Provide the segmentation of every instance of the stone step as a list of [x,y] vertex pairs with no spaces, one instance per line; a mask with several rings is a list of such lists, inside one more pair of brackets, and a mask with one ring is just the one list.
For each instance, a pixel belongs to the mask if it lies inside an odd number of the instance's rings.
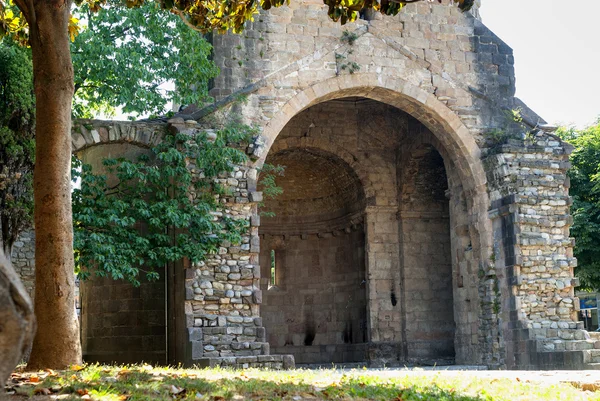
[[542,352],[563,351],[595,351],[593,352],[600,351],[600,341],[590,339],[588,340],[573,340],[551,339],[546,339],[542,340],[538,340],[538,350]]
[[584,364],[584,370],[600,370],[600,363],[587,363],[589,364]]
[[587,354],[586,360],[592,361],[590,362],[593,363],[600,363],[600,349],[592,349],[588,350],[582,351]]
[[266,368],[278,370],[283,369],[293,369],[295,366],[295,361],[293,355],[260,355],[256,356],[242,356],[220,357],[206,357],[194,360],[195,365],[199,367],[214,367],[219,366],[223,367],[244,368]]

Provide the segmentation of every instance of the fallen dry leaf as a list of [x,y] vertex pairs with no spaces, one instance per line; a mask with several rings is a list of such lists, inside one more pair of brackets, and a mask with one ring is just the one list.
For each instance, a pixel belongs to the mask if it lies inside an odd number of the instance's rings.
[[581,384],[581,388],[584,392],[585,391],[595,392],[600,390],[600,384],[594,383],[583,383]]

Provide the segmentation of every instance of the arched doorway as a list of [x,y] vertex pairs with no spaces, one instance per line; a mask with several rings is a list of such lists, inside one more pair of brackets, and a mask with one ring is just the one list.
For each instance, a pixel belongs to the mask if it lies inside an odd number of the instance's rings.
[[[168,311],[167,296],[167,269],[165,268],[154,281],[148,281],[142,273],[140,279],[141,283],[137,287],[124,280],[116,280],[110,277],[100,277],[93,274],[87,279],[80,282],[81,290],[81,334],[83,355],[85,362],[112,363],[148,363],[165,364],[167,360],[168,323],[167,318]],[[151,150],[137,143],[115,143],[107,142],[91,146],[79,151],[77,156],[86,164],[90,164],[95,174],[108,174],[102,160],[109,158],[122,158],[134,160],[141,155],[152,156]],[[108,175],[108,185],[114,185],[115,176]],[[140,224],[139,230],[145,230]]]
[[[280,199],[266,204],[277,214],[275,218],[263,218],[259,232],[261,236],[261,279],[264,296],[261,311],[272,353],[293,353],[298,363],[329,363],[366,361],[376,365],[412,363],[477,363],[479,326],[477,253],[483,243],[468,204],[476,199],[465,187],[463,166],[468,163],[456,149],[461,149],[449,136],[439,137],[422,122],[393,104],[362,96],[343,96],[352,92],[342,91],[331,95],[331,99],[304,108],[288,121],[273,141],[265,162],[292,166],[280,180],[284,193]],[[334,319],[324,312],[335,309],[325,305],[309,306],[314,298],[299,295],[307,288],[320,295],[332,280],[322,274],[322,260],[298,255],[318,254],[327,236],[314,231],[314,227],[331,227],[330,216],[343,216],[312,200],[325,193],[339,203],[336,210],[344,210],[347,216],[360,210],[360,226],[364,233],[364,246],[356,239],[346,239],[345,244],[354,250],[364,249],[364,271],[366,323],[359,327],[360,339],[351,350],[339,346],[344,344],[344,327],[338,324],[335,335],[315,345],[316,337],[311,341],[315,308],[320,320]],[[354,172],[356,185],[339,187],[347,175],[339,173],[348,167]],[[308,227],[313,228],[314,242],[304,233]],[[360,186],[365,197],[347,196],[357,192]],[[383,90],[378,94],[376,89],[369,94],[393,96]],[[444,125],[429,120],[428,124],[438,128]],[[331,234],[331,241],[340,241],[341,236]],[[322,189],[323,182],[330,182],[327,192]],[[349,249],[344,256],[353,255]]]

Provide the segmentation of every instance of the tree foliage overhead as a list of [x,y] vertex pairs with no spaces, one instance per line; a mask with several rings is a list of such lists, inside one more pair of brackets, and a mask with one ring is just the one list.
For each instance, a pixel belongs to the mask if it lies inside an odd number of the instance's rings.
[[34,127],[35,117],[35,102],[33,90],[33,78],[30,53],[6,40],[0,40],[0,243],[10,259],[10,251],[19,234],[31,224],[33,208],[32,175],[35,153]]
[[79,266],[85,266],[79,274],[85,279],[92,272],[98,275],[127,280],[138,285],[141,271],[150,279],[157,278],[165,264],[186,257],[193,262],[204,261],[208,253],[216,252],[223,242],[239,243],[248,222],[222,215],[218,195],[227,196],[228,190],[219,179],[234,171],[235,166],[246,162],[247,157],[244,152],[229,145],[247,141],[254,132],[249,127],[240,126],[221,129],[214,140],[209,138],[206,133],[193,137],[182,134],[167,134],[162,142],[153,149],[151,155],[143,155],[134,161],[123,159],[107,159],[103,161],[109,176],[92,173],[90,165],[83,165],[81,172],[74,171],[72,175],[81,177],[81,187],[73,192],[74,247]]
[[[146,7],[153,3],[161,8],[179,16],[187,25],[203,32],[208,32],[214,30],[240,32],[246,21],[251,20],[258,11],[259,7],[266,10],[288,4],[290,0],[166,0],[75,0],[76,5],[82,10],[96,12],[100,10],[123,6],[130,8]],[[328,15],[334,21],[344,23],[356,20],[361,10],[372,9],[386,15],[395,15],[407,4],[425,1],[442,3],[442,0],[324,0],[324,4],[328,6]],[[20,14],[20,9],[13,4],[13,0],[0,0],[0,36],[9,35],[24,43],[27,39],[27,25],[25,20]],[[452,0],[462,11],[470,11],[476,0]],[[69,32],[74,36],[78,30],[77,19],[73,19]],[[163,31],[168,34],[168,28]]]
[[[115,107],[121,106],[124,113],[145,114],[163,114],[167,101],[173,99],[180,104],[199,104],[207,99],[208,81],[217,75],[218,70],[210,60],[211,46],[200,33],[189,29],[179,17],[163,11],[155,2],[147,2],[140,7],[128,9],[107,4],[95,12],[97,4],[83,3],[74,13],[80,20],[81,30],[72,43],[71,50],[74,68],[74,85],[75,91],[74,116],[90,118],[101,112],[109,115]],[[160,88],[167,82],[173,83],[177,90]]]
[[559,132],[562,138],[568,141],[576,147],[571,156],[572,168],[569,173],[571,183],[570,194],[573,198],[573,204],[571,210],[573,218],[573,224],[571,228],[571,234],[575,239],[574,255],[578,258],[578,265],[575,271],[575,275],[580,278],[582,289],[600,290],[600,119],[596,124],[581,130],[562,128]]

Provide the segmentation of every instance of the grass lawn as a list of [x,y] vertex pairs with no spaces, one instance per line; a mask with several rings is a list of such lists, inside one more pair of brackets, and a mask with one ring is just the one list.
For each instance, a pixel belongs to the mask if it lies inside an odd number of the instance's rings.
[[480,377],[462,371],[448,376],[442,372],[413,372],[389,376],[358,370],[343,372],[332,370],[299,370],[287,371],[204,369],[182,369],[154,367],[148,365],[118,366],[87,365],[74,367],[65,371],[46,371],[36,373],[14,373],[7,384],[8,400],[14,401],[30,398],[37,400],[61,399],[66,400],[174,400],[206,400],[213,401],[236,400],[384,400],[402,401],[423,400],[447,401],[528,400],[600,400],[600,386],[590,385],[573,385],[565,383],[541,383],[519,379]]

